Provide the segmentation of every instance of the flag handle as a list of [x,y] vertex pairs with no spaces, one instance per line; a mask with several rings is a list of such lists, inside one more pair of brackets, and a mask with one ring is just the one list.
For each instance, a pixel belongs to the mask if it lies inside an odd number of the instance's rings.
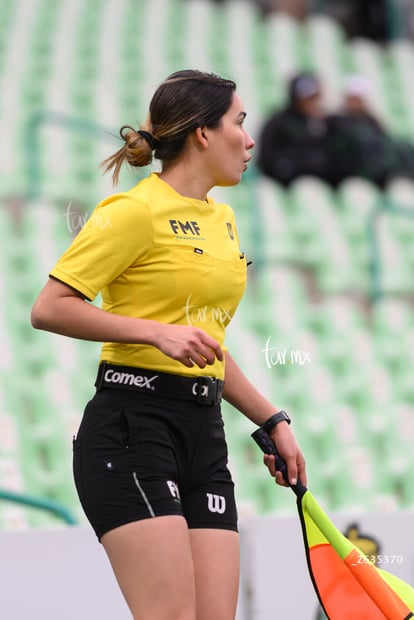
[[288,471],[286,461],[282,458],[269,434],[261,427],[260,427],[250,435],[265,454],[272,454],[275,458],[275,464],[276,470],[281,471],[284,479],[293,490],[297,497],[301,497],[306,492],[307,488],[298,480],[297,484],[293,485],[290,484],[288,478]]

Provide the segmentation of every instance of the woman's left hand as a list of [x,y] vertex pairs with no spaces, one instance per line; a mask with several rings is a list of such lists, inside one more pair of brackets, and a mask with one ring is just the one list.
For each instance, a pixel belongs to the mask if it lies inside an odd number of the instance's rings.
[[284,480],[282,473],[275,468],[275,459],[273,455],[264,455],[264,463],[268,468],[271,475],[276,478],[276,483],[282,486],[296,485],[298,478],[305,487],[307,485],[306,466],[304,457],[297,443],[294,435],[289,425],[285,422],[280,422],[274,429],[270,435],[280,455],[287,464],[289,484]]

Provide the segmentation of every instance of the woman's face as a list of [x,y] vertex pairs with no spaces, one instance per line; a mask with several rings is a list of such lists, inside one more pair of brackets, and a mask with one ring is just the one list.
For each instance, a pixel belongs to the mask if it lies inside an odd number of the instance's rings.
[[210,170],[214,178],[214,185],[221,186],[229,186],[238,184],[240,182],[243,172],[247,170],[247,165],[251,158],[249,151],[254,147],[255,143],[244,127],[244,120],[246,115],[242,101],[238,94],[234,92],[232,103],[228,111],[223,115],[220,127],[208,130],[209,141],[208,158]]

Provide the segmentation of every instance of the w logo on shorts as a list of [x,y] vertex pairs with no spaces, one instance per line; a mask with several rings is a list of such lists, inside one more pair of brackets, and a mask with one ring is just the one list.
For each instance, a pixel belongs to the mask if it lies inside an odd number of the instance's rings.
[[226,509],[226,500],[224,496],[217,495],[215,494],[207,493],[208,503],[208,508],[210,512],[215,513],[223,514]]

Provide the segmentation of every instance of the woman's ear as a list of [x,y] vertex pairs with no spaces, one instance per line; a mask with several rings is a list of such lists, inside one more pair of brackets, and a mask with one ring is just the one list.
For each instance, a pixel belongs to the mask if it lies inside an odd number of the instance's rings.
[[195,131],[195,135],[197,142],[205,148],[208,146],[208,139],[205,127],[197,127]]

